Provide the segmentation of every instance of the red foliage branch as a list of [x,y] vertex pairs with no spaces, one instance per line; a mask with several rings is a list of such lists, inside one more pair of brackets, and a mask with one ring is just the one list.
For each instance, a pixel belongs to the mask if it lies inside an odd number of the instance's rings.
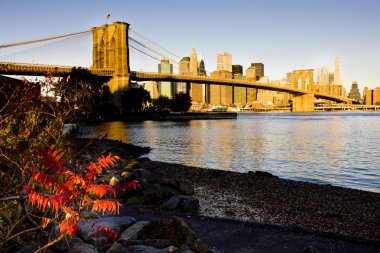
[[[68,163],[62,158],[64,153],[59,150],[54,150],[51,148],[48,150],[36,150],[33,154],[37,156],[37,165],[40,168],[34,172],[29,181],[29,184],[25,187],[25,191],[29,194],[28,199],[31,205],[46,213],[50,209],[58,220],[62,211],[64,218],[59,221],[60,230],[61,235],[68,235],[73,236],[77,232],[80,213],[83,209],[88,209],[91,205],[91,211],[95,212],[110,213],[114,214],[118,213],[121,205],[116,199],[117,194],[131,188],[136,189],[136,181],[132,181],[127,183],[119,183],[115,185],[97,184],[96,180],[100,177],[102,172],[115,164],[119,157],[110,155],[98,157],[98,164],[91,162],[85,169],[83,176],[72,171],[68,167]],[[101,231],[105,232],[107,236],[112,242],[116,240],[117,233],[111,229],[102,227]],[[40,226],[45,227],[54,220],[47,217],[42,217]],[[114,199],[102,199],[108,196]],[[77,207],[74,211],[71,207],[73,206]],[[44,191],[45,193],[40,192],[37,190]]]

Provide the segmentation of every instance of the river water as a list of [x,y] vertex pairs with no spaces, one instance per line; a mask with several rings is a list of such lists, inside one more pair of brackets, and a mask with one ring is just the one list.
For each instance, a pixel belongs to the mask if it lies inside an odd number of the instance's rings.
[[321,113],[298,114],[294,113],[265,113],[239,114],[237,120],[197,120],[177,122],[169,121],[123,122],[109,122],[86,127],[83,132],[85,137],[103,136],[107,133],[109,138],[128,142],[136,145],[149,146],[153,149],[148,156],[152,160],[210,168],[242,172],[258,170],[266,171],[283,178],[319,183],[380,192],[380,113],[372,112],[344,112],[334,113],[325,112]]

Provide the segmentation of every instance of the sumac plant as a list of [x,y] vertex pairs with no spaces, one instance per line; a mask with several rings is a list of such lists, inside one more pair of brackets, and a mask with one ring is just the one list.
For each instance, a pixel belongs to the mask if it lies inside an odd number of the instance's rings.
[[[78,223],[82,216],[83,211],[107,213],[117,214],[119,211],[120,204],[117,199],[117,194],[128,189],[136,189],[136,181],[124,182],[117,183],[117,185],[101,184],[103,171],[108,169],[116,163],[120,158],[109,154],[98,158],[97,163],[92,162],[84,169],[83,173],[75,173],[70,167],[69,163],[62,158],[64,153],[59,150],[55,150],[51,149],[47,150],[42,149],[33,152],[33,157],[36,158],[35,164],[35,170],[24,190],[28,195],[28,200],[32,206],[40,210],[40,216],[41,226],[45,227],[51,223],[59,224],[60,236],[50,242],[40,249],[40,251],[52,245],[67,236],[72,236],[76,234],[78,227]],[[102,228],[101,231],[106,232],[110,241],[116,240],[116,232],[108,228]],[[98,227],[93,229],[101,230]]]

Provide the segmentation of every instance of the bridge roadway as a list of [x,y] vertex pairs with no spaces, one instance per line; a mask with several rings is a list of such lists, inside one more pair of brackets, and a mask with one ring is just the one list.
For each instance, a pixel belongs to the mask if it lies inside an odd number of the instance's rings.
[[[185,75],[170,74],[150,72],[140,72],[130,71],[130,79],[137,81],[165,81],[186,82],[208,84],[215,84],[239,87],[257,88],[260,89],[284,92],[296,95],[310,94],[309,90],[298,89],[287,86],[281,86],[236,79],[227,79],[207,77],[203,76]],[[68,74],[71,72],[72,66],[46,65],[42,64],[20,63],[6,62],[0,62],[0,74],[9,75],[43,75],[50,74],[59,76]],[[314,93],[314,97],[318,98],[330,100],[338,102],[347,102],[346,98],[339,97],[318,93]],[[100,69],[89,69],[94,75],[112,77],[114,73],[114,70]]]

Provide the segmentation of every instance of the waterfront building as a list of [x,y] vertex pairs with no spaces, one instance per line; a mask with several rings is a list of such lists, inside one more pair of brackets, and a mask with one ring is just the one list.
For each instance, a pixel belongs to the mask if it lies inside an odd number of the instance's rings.
[[364,90],[364,104],[367,105],[380,105],[380,87],[376,87],[376,88],[371,90],[366,87]]
[[189,75],[190,73],[190,57],[182,57],[182,58],[179,63],[179,75]]
[[218,52],[217,55],[217,71],[228,71],[232,73],[232,56],[230,53],[226,52]]
[[251,67],[255,67],[256,73],[256,80],[260,80],[260,78],[261,78],[265,75],[264,70],[264,64],[262,63],[251,63]]
[[353,80],[352,85],[350,92],[348,96],[348,98],[353,100],[353,101],[361,103],[362,101],[361,95],[359,90],[358,85],[356,81],[354,81]]
[[[190,57],[184,57],[180,60],[179,65],[179,75],[190,75]],[[187,93],[188,95],[190,88],[190,83],[184,82],[178,82],[177,85],[176,93]]]
[[[203,85],[201,84],[195,83],[191,83],[190,94],[191,97],[193,102],[201,103],[204,102],[203,87]],[[193,47],[190,57],[190,61],[189,65],[190,74],[198,76],[199,74],[199,70],[197,54],[194,48]]]
[[[209,94],[210,94],[208,103],[212,105],[229,105],[233,103],[233,88],[234,87],[230,86],[212,84],[210,85],[209,86]],[[211,77],[216,78],[221,78],[232,79],[232,72],[224,70],[218,70],[211,73]]]
[[[174,83],[169,81],[159,81],[158,84],[158,88],[159,96],[165,96],[169,98],[171,98],[173,97],[175,92],[175,88],[176,88]],[[165,59],[163,59],[158,66],[158,73],[163,73],[172,74],[173,72],[173,64],[170,63],[169,60]]]
[[144,89],[148,91],[150,95],[151,98],[154,99],[158,98],[159,96],[159,94],[157,86],[157,82],[155,81],[145,81],[143,85]]
[[[233,87],[233,104],[237,105],[238,106],[243,106],[247,101],[247,88],[245,87]],[[243,66],[241,65],[232,65],[232,74],[234,79],[237,79],[242,80],[243,78]]]
[[[247,81],[251,81],[253,82],[257,81],[256,69],[255,67],[251,65],[247,70],[246,68],[246,79]],[[257,89],[255,88],[247,88],[247,103],[252,103],[252,102],[257,100]]]

